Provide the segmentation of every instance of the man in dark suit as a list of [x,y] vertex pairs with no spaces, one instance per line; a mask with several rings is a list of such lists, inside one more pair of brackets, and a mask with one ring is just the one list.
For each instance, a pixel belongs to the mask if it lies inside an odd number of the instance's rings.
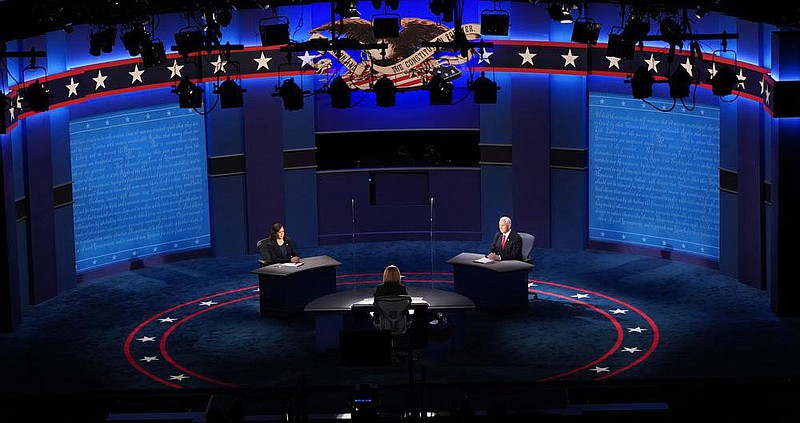
[[506,260],[522,260],[522,240],[519,234],[512,230],[512,222],[509,217],[504,216],[499,219],[499,231],[495,236],[492,244],[490,247],[490,251],[487,257],[495,261]]

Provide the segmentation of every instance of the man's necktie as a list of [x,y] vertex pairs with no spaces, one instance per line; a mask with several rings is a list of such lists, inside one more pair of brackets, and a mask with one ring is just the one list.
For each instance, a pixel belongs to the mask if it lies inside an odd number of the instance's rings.
[[501,249],[505,249],[504,248],[506,241],[506,237],[504,234],[501,242]]

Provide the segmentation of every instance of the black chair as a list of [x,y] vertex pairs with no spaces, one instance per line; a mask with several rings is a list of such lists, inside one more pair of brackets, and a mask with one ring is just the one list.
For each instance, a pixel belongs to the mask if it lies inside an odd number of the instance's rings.
[[407,336],[413,320],[411,310],[411,297],[407,295],[392,295],[390,296],[380,296],[374,299],[374,310],[373,323],[376,329],[381,330],[387,330],[392,334],[393,346],[408,345]]
[[268,257],[264,257],[264,256],[261,252],[261,246],[265,243],[269,241],[269,238],[264,238],[266,239],[262,239],[257,242],[257,249],[259,253],[260,257],[258,260],[258,263],[259,267],[263,267],[268,265],[269,263]]
[[523,232],[518,232],[518,233],[522,239],[522,253],[523,261],[533,264],[531,255],[535,242],[535,236],[531,234]]

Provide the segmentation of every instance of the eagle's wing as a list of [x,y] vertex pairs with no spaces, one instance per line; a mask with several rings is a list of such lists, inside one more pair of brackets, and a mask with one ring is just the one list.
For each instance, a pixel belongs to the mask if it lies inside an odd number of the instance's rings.
[[[371,21],[359,18],[347,18],[343,20],[343,33],[346,37],[355,39],[361,42],[361,43],[372,44],[376,42],[372,29]],[[323,31],[331,31],[331,23],[326,23],[309,31],[312,35],[319,34]],[[337,20],[336,29],[337,32],[342,31],[342,26],[339,25]]]
[[401,21],[402,30],[398,39],[394,41],[395,57],[402,59],[410,56],[419,48],[422,42],[430,42],[436,37],[451,29],[446,26],[430,20],[417,18],[403,18]]

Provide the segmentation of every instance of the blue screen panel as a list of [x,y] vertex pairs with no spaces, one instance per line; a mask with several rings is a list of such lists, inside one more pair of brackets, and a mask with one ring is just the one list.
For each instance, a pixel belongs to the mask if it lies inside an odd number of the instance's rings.
[[135,258],[206,247],[210,246],[210,237],[204,118],[190,109],[164,105],[120,111],[73,120],[70,124],[70,132],[74,209],[76,268],[79,272],[116,262],[128,261]]
[[[698,104],[692,112],[677,106],[672,112],[662,112],[628,95],[590,93],[589,130],[589,239],[593,240],[650,246],[665,250],[687,253],[719,260],[719,148],[720,126],[719,107]],[[674,100],[650,98],[650,102],[663,109],[669,108]]]

